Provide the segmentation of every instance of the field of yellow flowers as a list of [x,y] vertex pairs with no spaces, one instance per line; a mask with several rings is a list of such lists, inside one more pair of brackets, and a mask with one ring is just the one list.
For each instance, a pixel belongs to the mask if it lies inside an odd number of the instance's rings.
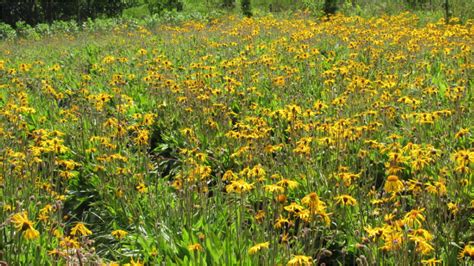
[[118,26],[111,32],[0,43],[0,260],[11,265],[385,265],[472,265],[474,258],[474,52],[474,20],[447,25],[443,22],[423,23],[414,14],[370,18],[335,16],[330,19],[312,19],[303,14],[288,18],[276,18],[270,15],[251,19],[230,16],[212,20],[165,24],[153,28]]

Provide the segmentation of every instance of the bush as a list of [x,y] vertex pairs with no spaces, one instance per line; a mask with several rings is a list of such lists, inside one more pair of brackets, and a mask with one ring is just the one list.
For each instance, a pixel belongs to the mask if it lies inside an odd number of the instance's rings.
[[17,35],[15,30],[8,24],[0,22],[0,40],[11,39],[15,38],[16,36]]
[[183,9],[183,3],[179,0],[145,0],[146,5],[147,4],[150,14],[160,14],[164,11],[167,10],[171,10],[182,11]]
[[54,21],[50,26],[51,31],[57,33],[75,33],[79,31],[80,30],[78,24],[74,21]]
[[309,0],[302,0],[302,8],[308,11],[312,14],[318,16],[322,15],[323,4],[319,1]]
[[50,26],[48,24],[42,23],[41,24],[37,24],[34,28],[36,33],[42,36],[51,35],[52,32]]
[[15,25],[16,30],[17,34],[18,37],[31,38],[39,38],[40,35],[36,32],[34,28],[30,27],[32,26],[23,21],[18,21]]
[[89,18],[86,22],[84,22],[82,26],[83,30],[90,32],[100,31],[104,31],[112,29],[117,25],[116,20],[115,20],[111,18],[107,18],[97,19],[93,20]]

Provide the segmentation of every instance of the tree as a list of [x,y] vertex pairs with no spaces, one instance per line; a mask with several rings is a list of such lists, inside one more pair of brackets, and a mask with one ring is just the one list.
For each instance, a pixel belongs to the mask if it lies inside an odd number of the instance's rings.
[[449,3],[449,0],[445,0],[444,4],[445,14],[445,20],[446,24],[449,24],[450,17],[451,15]]
[[242,11],[245,16],[250,17],[252,16],[251,7],[251,0],[241,0],[241,5]]
[[338,9],[337,0],[325,0],[323,8],[323,10],[326,15],[330,15],[336,13],[337,9]]
[[50,23],[56,20],[69,20],[73,19],[81,21],[87,18],[95,18],[99,16],[115,16],[120,15],[124,9],[132,6],[138,4],[138,0],[71,0],[67,1],[53,0],[0,0],[0,10],[1,14],[0,21],[14,26],[18,21],[23,21],[31,25],[42,23]]

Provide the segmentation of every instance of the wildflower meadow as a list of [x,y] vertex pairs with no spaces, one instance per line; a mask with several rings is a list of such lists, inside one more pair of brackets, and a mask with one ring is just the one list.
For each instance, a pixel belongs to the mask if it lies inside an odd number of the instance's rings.
[[41,38],[0,41],[0,262],[9,265],[472,265],[474,258],[474,20],[427,21],[412,13],[366,17],[338,14],[316,18],[302,11],[288,17],[262,13],[249,18],[233,14],[207,19],[190,19],[174,23],[160,23],[152,27],[128,23],[118,24],[105,31],[52,34]]

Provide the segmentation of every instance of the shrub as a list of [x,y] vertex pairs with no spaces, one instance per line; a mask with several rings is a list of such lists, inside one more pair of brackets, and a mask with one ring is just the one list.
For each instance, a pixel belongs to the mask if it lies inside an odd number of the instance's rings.
[[163,11],[168,10],[173,10],[182,11],[183,9],[183,3],[179,0],[145,0],[146,5],[147,4],[150,14],[161,14]]
[[0,40],[11,39],[16,37],[16,31],[8,24],[0,22]]
[[23,21],[20,21],[15,24],[17,35],[17,36],[26,38],[30,37],[31,38],[36,38],[40,36],[38,35],[40,34],[36,33],[35,29],[31,27],[32,26]]

